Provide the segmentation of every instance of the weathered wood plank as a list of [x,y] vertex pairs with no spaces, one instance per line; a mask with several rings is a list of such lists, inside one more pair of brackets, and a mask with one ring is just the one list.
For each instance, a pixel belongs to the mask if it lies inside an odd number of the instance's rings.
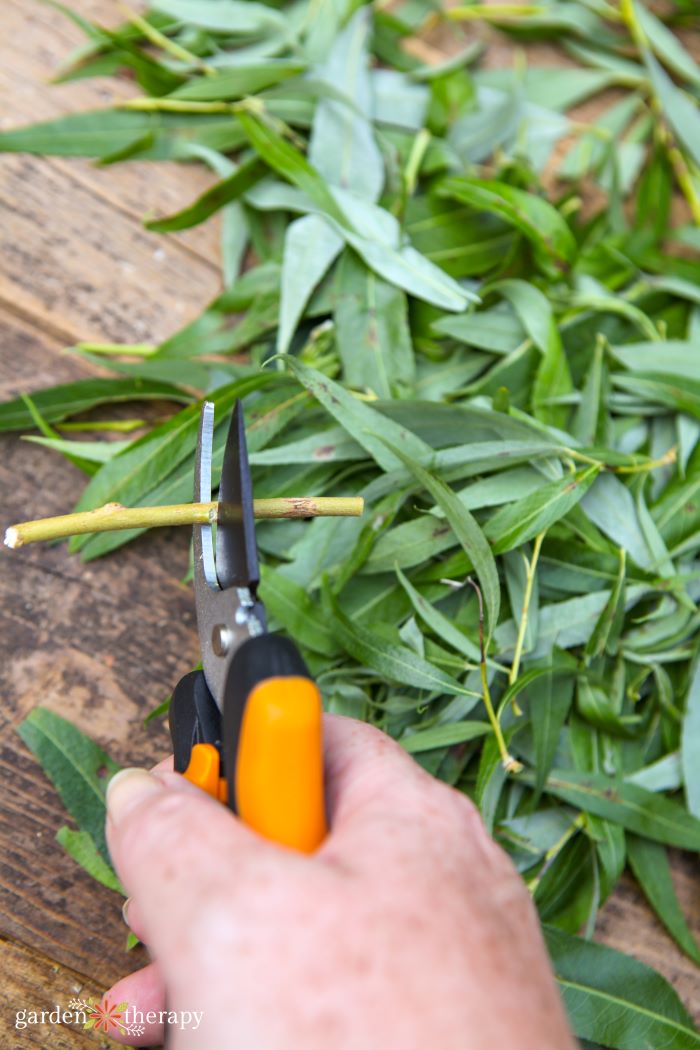
[[[128,164],[117,170],[97,169],[81,159],[52,159],[3,154],[0,158],[0,251],[4,260],[0,281],[0,301],[65,335],[66,340],[157,342],[187,322],[222,286],[217,266],[217,224],[208,224],[188,238],[168,238],[145,231],[140,219],[148,209],[167,212],[187,202],[212,181],[200,166]],[[102,105],[135,92],[132,83],[115,87],[112,81],[85,81],[59,87],[46,83],[61,58],[81,39],[79,31],[56,11],[37,2],[17,3],[12,0],[3,6],[3,60],[0,64],[0,110],[4,127]],[[106,22],[119,16],[111,3],[89,5],[94,13],[101,9]]]
[[[596,939],[633,956],[658,970],[671,982],[696,1021],[700,1024],[700,973],[697,966],[680,951],[649,908],[640,890],[630,875],[626,874],[601,912],[596,928]],[[672,873],[679,900],[696,938],[700,943],[700,862],[697,856],[672,851]]]
[[215,272],[188,253],[164,240],[159,244],[134,218],[120,213],[42,158],[25,156],[0,157],[0,253],[5,261],[0,276],[0,300],[75,340],[143,342],[157,342],[195,316],[220,285]]
[[[0,71],[0,128],[4,129],[54,118],[70,113],[107,107],[141,92],[130,78],[99,78],[52,85],[50,80],[75,47],[84,44],[84,37],[78,28],[57,10],[36,0],[4,0],[2,16],[4,40],[21,40],[21,48],[5,46]],[[118,178],[114,179],[114,169],[95,167],[92,161],[75,158],[48,158],[43,162],[59,169],[120,212],[125,212],[140,221],[146,213],[167,214],[185,205],[212,183],[213,177],[200,165],[157,164],[134,161],[119,165]],[[186,248],[217,275],[219,224],[215,217],[204,225],[167,238],[151,234],[154,248],[175,245]],[[119,7],[111,0],[75,0],[72,9],[100,24],[113,25],[120,21]]]
[[[16,938],[63,964],[93,975],[105,988],[124,971],[142,964],[143,954],[125,956],[119,896],[93,883],[55,842],[54,835],[67,818],[59,799],[14,729],[39,702],[74,720],[123,765],[151,764],[168,754],[169,738],[162,721],[145,728],[142,721],[198,658],[191,589],[179,582],[187,570],[189,536],[169,529],[167,535],[146,537],[118,555],[86,566],[68,554],[65,545],[38,547],[0,553],[0,692],[2,696],[0,760],[0,933]],[[14,436],[5,438],[0,463],[0,489],[4,492],[3,526],[17,520],[69,510],[83,486],[83,475],[61,458]],[[81,373],[81,364],[58,353],[58,344],[36,327],[0,312],[5,352],[0,359],[0,397],[34,385],[37,374],[43,382],[65,381]]]
[[[0,942],[0,965],[3,975],[2,988],[0,992],[0,1045],[7,1048],[34,1046],[44,1048],[51,1045],[52,1050],[73,1050],[86,1047],[112,1047],[116,1045],[103,1034],[84,1030],[81,1024],[52,1023],[50,1016],[59,1007],[62,1013],[68,1010],[68,1003],[76,997],[84,999],[100,996],[103,990],[96,986],[93,980],[66,967],[51,964],[45,957],[14,941],[3,938]],[[41,1014],[42,1010],[45,1014],[43,1022],[22,1024],[29,1019],[32,1023],[31,1013]]]

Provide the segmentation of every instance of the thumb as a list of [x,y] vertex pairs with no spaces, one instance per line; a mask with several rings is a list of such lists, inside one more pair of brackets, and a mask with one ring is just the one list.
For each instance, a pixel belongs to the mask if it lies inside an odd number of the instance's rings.
[[188,930],[193,930],[204,901],[210,902],[224,895],[229,905],[237,895],[246,893],[260,868],[269,866],[271,859],[279,863],[285,852],[258,836],[238,820],[230,810],[176,773],[125,768],[109,782],[107,793],[107,840],[114,866],[129,895],[134,898],[142,923],[144,939],[155,958],[166,960],[183,951]]

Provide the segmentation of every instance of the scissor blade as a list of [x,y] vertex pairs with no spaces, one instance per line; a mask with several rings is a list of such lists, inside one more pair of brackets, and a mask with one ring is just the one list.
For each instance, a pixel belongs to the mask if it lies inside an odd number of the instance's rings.
[[224,589],[232,587],[248,587],[254,593],[259,581],[259,575],[255,529],[252,486],[247,450],[242,404],[237,400],[234,410],[225,447],[219,494],[219,510],[217,522],[216,551],[216,570],[220,586]]
[[[211,486],[212,450],[214,426],[214,403],[204,402],[201,412],[195,463],[194,502],[211,502]],[[214,560],[212,529],[210,525],[200,525],[193,528],[195,561],[196,571],[201,571],[208,585],[216,589],[218,585]]]

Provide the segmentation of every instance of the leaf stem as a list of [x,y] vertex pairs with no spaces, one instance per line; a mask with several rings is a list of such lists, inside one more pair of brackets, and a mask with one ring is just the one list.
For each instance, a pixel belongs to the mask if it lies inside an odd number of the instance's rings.
[[519,22],[525,20],[529,17],[546,14],[547,8],[538,4],[525,5],[521,4],[492,4],[485,3],[466,6],[459,6],[443,12],[449,20],[481,20],[498,23],[502,20],[515,20]]
[[639,464],[623,465],[611,468],[615,473],[630,474],[647,472],[670,464],[676,462],[677,456],[678,446],[676,445],[668,449],[666,453],[654,460],[649,460],[645,463]]
[[[525,558],[526,568],[526,584],[523,599],[520,621],[514,654],[509,676],[509,685],[513,684],[518,677],[527,626],[528,615],[534,583],[535,573],[546,529],[535,537],[531,559]],[[516,701],[513,701],[513,711],[520,716],[522,712]]]
[[544,862],[536,877],[529,881],[527,885],[529,892],[534,895],[544,875],[564,847],[579,830],[584,827],[586,820],[586,814],[580,813],[573,821],[565,831],[557,842],[553,844],[545,854],[544,858]]
[[[114,501],[93,510],[20,523],[9,527],[5,534],[5,544],[14,550],[29,543],[52,540],[87,533],[127,529],[215,523],[219,512],[219,502],[208,502],[161,506],[128,508]],[[284,518],[301,518],[321,516],[360,516],[363,512],[363,497],[278,497],[253,500],[255,516],[263,519]]]
[[75,345],[74,349],[94,354],[115,355],[145,358],[152,356],[157,349],[155,345],[151,344],[124,344],[81,342]]
[[619,465],[607,463],[603,460],[592,457],[576,449],[568,448],[564,449],[566,456],[582,463],[586,463],[612,473],[630,474],[647,472],[667,465],[676,461],[677,455],[677,446],[674,446],[657,459],[651,459],[645,458],[643,462]]
[[235,103],[220,101],[213,101],[209,102],[174,98],[166,98],[146,96],[141,96],[118,103],[119,108],[128,110],[174,112],[189,113],[237,113],[240,107]]
[[192,65],[206,75],[216,75],[216,69],[205,62],[198,56],[189,51],[162,33],[123,2],[117,5],[124,16],[153,44],[179,61]]
[[519,773],[523,768],[522,764],[509,753],[500,724],[494,709],[489,687],[484,642],[484,620],[483,599],[480,587],[472,578],[468,576],[467,581],[476,592],[479,604],[479,635],[480,657],[480,674],[482,686],[482,697],[495,737],[503,767],[508,773]]

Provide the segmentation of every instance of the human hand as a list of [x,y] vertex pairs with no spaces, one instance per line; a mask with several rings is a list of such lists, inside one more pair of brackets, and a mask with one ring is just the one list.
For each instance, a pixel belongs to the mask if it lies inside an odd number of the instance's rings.
[[[128,924],[149,947],[154,963],[120,981],[107,995],[111,1002],[125,1001],[142,1012],[170,1010],[202,1013],[200,1027],[169,1030],[168,1050],[234,1047],[244,1050],[393,1050],[422,1050],[433,1045],[444,1050],[571,1050],[575,1047],[555,985],[530,896],[505,853],[490,839],[473,804],[463,795],[430,777],[395,742],[377,730],[348,718],[325,716],[324,728],[331,832],[315,855],[300,855],[261,838],[178,773],[127,770],[113,779],[108,792],[107,837],[115,867],[130,896]],[[163,1040],[163,1026],[154,1023],[135,1044],[152,1045]]]

